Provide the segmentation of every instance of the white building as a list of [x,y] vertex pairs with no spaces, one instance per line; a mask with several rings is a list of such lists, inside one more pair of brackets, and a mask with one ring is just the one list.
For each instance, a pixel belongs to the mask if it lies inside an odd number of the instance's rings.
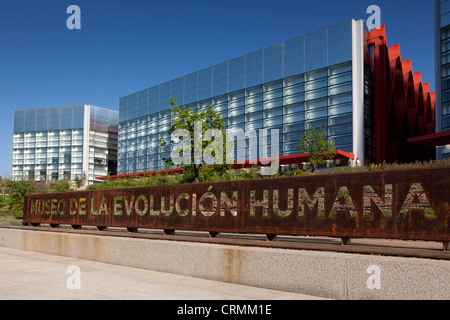
[[73,180],[85,174],[87,179],[87,184],[94,183],[95,177],[104,176],[108,174],[116,174],[117,170],[118,111],[87,105],[61,107],[14,111],[13,147],[12,164],[12,178],[17,180],[28,179],[39,181],[46,181],[67,179]]

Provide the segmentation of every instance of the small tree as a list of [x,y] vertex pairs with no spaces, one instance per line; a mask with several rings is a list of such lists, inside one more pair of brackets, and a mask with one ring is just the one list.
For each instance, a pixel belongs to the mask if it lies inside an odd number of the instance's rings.
[[52,193],[70,192],[73,191],[70,180],[66,179],[62,180],[60,180],[53,182],[50,189]]
[[301,138],[297,148],[300,152],[308,154],[307,158],[311,167],[311,171],[314,172],[316,167],[322,164],[325,164],[327,160],[333,159],[336,155],[336,150],[333,141],[328,138],[326,128],[320,127],[316,130],[317,129],[313,126],[306,131],[304,136]]
[[22,211],[24,207],[24,196],[28,194],[32,194],[37,192],[37,185],[35,181],[29,180],[17,181],[19,180],[8,180],[7,185],[7,191],[9,195],[9,203],[13,209],[13,210],[18,211]]
[[[170,144],[176,143],[171,136],[178,130],[185,130],[190,137],[190,141],[182,141],[191,148],[175,150],[174,153],[181,157],[185,156],[185,160],[179,166],[183,168],[184,176],[191,181],[199,182],[201,169],[206,164],[203,154],[210,152],[210,156],[214,159],[220,158],[223,162],[219,163],[215,162],[212,166],[216,171],[221,172],[228,170],[231,166],[226,164],[226,134],[225,125],[219,114],[215,112],[212,104],[199,113],[195,112],[192,108],[174,106],[177,101],[175,98],[170,98],[172,120],[169,128],[166,132],[171,135]],[[162,159],[167,167],[173,167],[175,164],[172,157]],[[209,136],[208,139],[202,139],[210,129],[220,133],[219,136]],[[168,151],[168,142],[160,139],[160,143],[164,151]],[[210,148],[216,143],[216,139],[221,148]],[[216,154],[221,151],[224,154]]]
[[[86,173],[84,172],[83,172],[81,177],[77,177],[79,176],[77,174],[74,179],[75,185],[78,190],[82,188],[85,184],[87,179]],[[109,177],[109,174],[108,175]]]

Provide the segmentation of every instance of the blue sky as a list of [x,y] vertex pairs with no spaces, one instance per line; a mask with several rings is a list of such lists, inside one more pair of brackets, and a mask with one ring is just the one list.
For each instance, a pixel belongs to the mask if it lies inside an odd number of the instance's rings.
[[[386,25],[388,45],[399,43],[403,60],[412,59],[413,70],[422,72],[423,79],[434,91],[434,17],[433,0],[346,0],[342,1],[278,0],[173,0],[158,1],[145,0],[42,0],[38,1],[10,0],[0,0],[0,115],[0,151],[0,175],[8,178],[11,174],[12,127],[13,110],[85,104],[89,104],[118,110],[118,98],[149,87],[301,35],[350,19],[369,19],[366,10],[369,5],[376,4],[381,8],[381,22]],[[70,30],[66,27],[67,7],[74,4],[81,8],[81,30]]]

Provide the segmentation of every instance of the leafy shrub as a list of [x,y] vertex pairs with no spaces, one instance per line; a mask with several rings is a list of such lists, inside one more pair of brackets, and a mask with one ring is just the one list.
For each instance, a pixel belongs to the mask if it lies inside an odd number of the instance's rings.
[[68,180],[60,180],[52,183],[51,188],[51,192],[55,193],[64,192],[69,192],[73,191],[71,184],[72,183]]
[[13,209],[15,211],[23,211],[24,205],[24,196],[27,194],[31,194],[36,193],[37,189],[37,185],[35,181],[30,180],[26,180],[18,181],[9,180],[7,183],[7,191],[9,195],[9,204]]
[[107,179],[101,183],[96,183],[87,187],[86,190],[105,190],[110,189],[133,188],[140,187],[157,186],[170,185],[181,184],[184,176],[177,175],[159,174],[154,175],[149,175],[137,178],[125,178]]

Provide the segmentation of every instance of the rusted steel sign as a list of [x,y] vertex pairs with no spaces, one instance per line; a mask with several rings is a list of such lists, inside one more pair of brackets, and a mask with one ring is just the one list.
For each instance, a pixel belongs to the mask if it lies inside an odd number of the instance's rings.
[[272,235],[325,236],[345,238],[378,238],[416,240],[449,241],[450,205],[450,168],[393,171],[267,179],[184,185],[32,195],[25,196],[24,223],[39,224],[84,226],[96,226],[100,229],[107,227],[125,227],[134,232],[139,228],[162,229],[168,232],[176,230],[207,231],[214,235],[220,232],[235,233],[254,233]]

